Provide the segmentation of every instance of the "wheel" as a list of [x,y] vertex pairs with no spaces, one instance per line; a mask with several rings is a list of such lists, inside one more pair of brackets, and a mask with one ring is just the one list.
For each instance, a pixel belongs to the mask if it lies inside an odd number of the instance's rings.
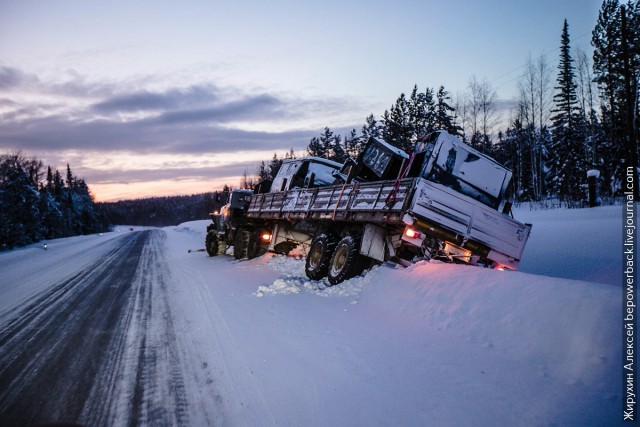
[[243,259],[248,257],[248,247],[251,234],[248,230],[241,229],[236,232],[236,235],[234,241],[234,259]]
[[208,254],[211,257],[218,255],[219,251],[218,238],[217,232],[212,230],[207,232],[205,240],[205,247]]
[[359,239],[354,236],[347,236],[338,242],[330,262],[327,277],[330,284],[335,285],[343,281],[356,276],[364,270],[367,258],[363,256],[359,253]]
[[252,259],[263,255],[268,252],[269,242],[262,239],[262,237],[267,231],[263,229],[258,229],[252,233],[251,233],[248,244],[247,253],[247,258]]
[[226,254],[227,245],[225,240],[223,239],[225,238],[219,238],[218,241],[218,254],[222,255]]
[[313,280],[320,280],[327,275],[331,258],[336,246],[336,238],[332,235],[323,233],[314,237],[306,257],[305,270],[307,277]]

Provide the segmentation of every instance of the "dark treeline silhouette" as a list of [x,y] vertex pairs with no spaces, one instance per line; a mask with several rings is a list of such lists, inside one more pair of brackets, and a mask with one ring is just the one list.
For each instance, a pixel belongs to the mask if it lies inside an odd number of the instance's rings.
[[42,162],[35,158],[25,158],[21,153],[0,155],[0,250],[10,249],[47,239],[94,233],[108,230],[108,221],[97,212],[90,190],[84,180],[74,177],[68,164],[65,177],[59,172],[48,167],[45,176]]
[[100,213],[111,225],[130,225],[153,226],[161,227],[180,224],[187,221],[208,219],[211,212],[219,210],[228,200],[228,187],[222,191],[183,196],[153,197],[149,198],[98,203],[97,208]]

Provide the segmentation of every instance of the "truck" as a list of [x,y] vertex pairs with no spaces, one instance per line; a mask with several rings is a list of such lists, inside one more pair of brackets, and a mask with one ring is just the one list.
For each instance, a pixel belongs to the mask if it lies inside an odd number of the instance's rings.
[[[254,191],[258,192],[273,191],[284,192],[302,187],[307,188],[334,184],[336,180],[334,174],[340,169],[342,165],[327,159],[315,157],[305,157],[298,159],[285,159],[273,181],[264,181],[257,185],[255,190],[237,189],[230,192],[228,203],[218,212],[211,212],[212,223],[208,225],[205,241],[205,248],[210,257],[225,253],[229,247],[234,247],[234,255],[235,259],[252,258],[262,255],[267,252],[271,238],[270,230],[274,227],[272,223],[263,219],[246,215]],[[280,252],[287,253],[298,244],[288,243],[279,246]]]
[[[296,186],[284,185],[277,175],[270,190],[252,193],[241,210],[242,221],[235,221],[236,232],[249,237],[238,241],[234,249],[240,255],[250,257],[251,245],[261,238],[259,254],[268,251],[284,253],[301,244],[308,247],[305,263],[305,274],[314,281],[326,277],[331,286],[360,274],[372,264],[393,261],[405,266],[420,259],[432,259],[504,269],[517,270],[532,227],[513,218],[511,205],[506,196],[512,172],[445,131],[436,131],[419,141],[410,155],[378,138],[371,138],[357,160],[349,160],[342,165],[331,165],[333,182],[325,176],[319,183],[311,173]],[[260,236],[250,237],[259,230]]]

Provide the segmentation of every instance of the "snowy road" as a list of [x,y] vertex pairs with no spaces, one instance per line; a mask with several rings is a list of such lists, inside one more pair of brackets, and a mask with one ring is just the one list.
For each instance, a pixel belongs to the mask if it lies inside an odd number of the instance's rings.
[[[48,288],[15,312],[13,317],[0,331],[0,410],[3,424],[18,424],[81,420],[88,425],[120,424],[139,421],[155,425],[182,424],[187,412],[186,402],[171,309],[168,300],[166,281],[166,263],[163,259],[162,244],[166,234],[161,231],[143,231],[124,235],[94,249],[95,261],[71,273],[68,277],[49,283]],[[47,271],[39,270],[39,275],[46,281]],[[165,371],[168,375],[156,375],[160,371]]]

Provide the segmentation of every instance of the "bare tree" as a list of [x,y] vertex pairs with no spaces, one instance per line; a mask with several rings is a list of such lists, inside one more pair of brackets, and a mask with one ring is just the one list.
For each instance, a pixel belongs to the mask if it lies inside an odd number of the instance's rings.
[[499,122],[499,118],[495,103],[497,93],[486,79],[479,82],[475,75],[471,77],[468,85],[469,99],[468,111],[470,118],[469,122],[470,126],[472,144],[485,150],[489,149],[491,145],[492,135],[494,129]]
[[522,140],[525,144],[521,149],[518,168],[519,174],[525,173],[526,176],[516,177],[522,181],[522,188],[526,187],[530,189],[531,196],[535,199],[539,199],[543,194],[544,175],[543,152],[544,143],[543,130],[550,116],[550,107],[552,99],[551,80],[550,70],[543,55],[536,60],[529,56],[522,74],[518,83],[519,95],[517,110],[513,112],[512,123],[519,121],[522,125]]
[[467,93],[458,92],[455,96],[453,106],[455,110],[456,114],[456,119],[458,123],[462,129],[462,139],[465,143],[469,143],[466,131],[470,129],[470,118],[468,112],[468,108],[469,102]]
[[587,140],[585,147],[590,153],[585,153],[587,158],[590,158],[592,163],[595,163],[597,157],[596,149],[595,124],[596,111],[595,110],[593,88],[593,79],[591,63],[587,54],[581,48],[576,48],[575,52],[576,60],[576,69],[577,97],[581,115],[586,127],[585,132]]
[[546,125],[549,119],[551,112],[551,108],[553,93],[551,83],[551,69],[544,56],[540,56],[535,64],[536,78],[536,95],[538,99],[537,108],[538,106],[539,129],[542,130]]

